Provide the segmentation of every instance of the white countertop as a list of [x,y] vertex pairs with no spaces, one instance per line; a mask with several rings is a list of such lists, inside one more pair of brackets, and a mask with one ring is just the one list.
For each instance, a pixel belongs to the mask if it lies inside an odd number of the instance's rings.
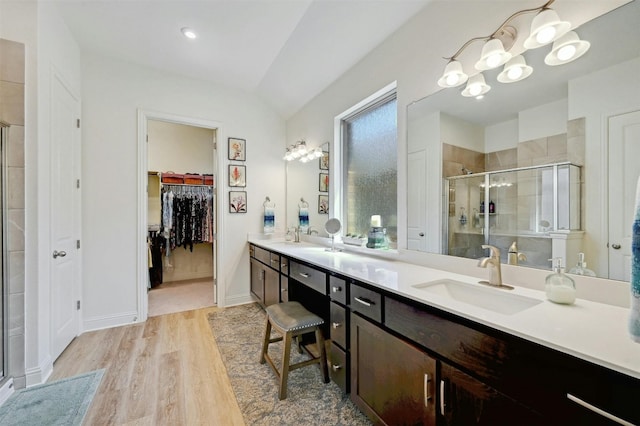
[[[299,243],[253,239],[249,238],[251,243],[378,287],[408,298],[545,346],[558,350],[611,369],[640,379],[640,345],[630,339],[627,329],[629,309],[597,302],[579,299],[572,305],[559,305],[546,300],[545,292],[517,286],[512,290],[494,289],[477,283],[477,278],[417,265],[350,252],[327,252],[323,246],[303,242]],[[484,289],[540,300],[538,304],[512,314],[503,314],[466,303],[414,287],[415,285],[445,278],[470,283]]]

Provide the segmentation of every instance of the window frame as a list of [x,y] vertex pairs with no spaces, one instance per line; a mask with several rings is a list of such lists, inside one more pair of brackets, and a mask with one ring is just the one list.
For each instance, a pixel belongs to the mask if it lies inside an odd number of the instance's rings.
[[344,121],[362,113],[369,109],[374,108],[394,98],[397,100],[397,82],[394,81],[356,104],[343,112],[334,118],[334,137],[331,146],[330,167],[330,207],[329,216],[338,218],[344,226],[346,223],[346,202],[345,179],[342,177],[347,173],[346,169],[345,152],[346,147],[343,142],[345,136]]

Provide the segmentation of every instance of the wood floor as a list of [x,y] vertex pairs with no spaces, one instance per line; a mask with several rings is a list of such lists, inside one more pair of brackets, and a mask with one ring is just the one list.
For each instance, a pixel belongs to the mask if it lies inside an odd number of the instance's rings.
[[245,425],[216,344],[210,331],[207,314],[220,308],[214,307],[152,317],[144,323],[85,333],[75,339],[54,364],[54,370],[49,382],[98,369],[106,369],[103,379],[85,419],[85,425]]

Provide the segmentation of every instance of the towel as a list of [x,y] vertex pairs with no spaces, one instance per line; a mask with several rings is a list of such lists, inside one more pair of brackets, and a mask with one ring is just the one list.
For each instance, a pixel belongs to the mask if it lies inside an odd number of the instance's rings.
[[299,227],[301,232],[307,232],[309,225],[309,212],[307,207],[300,207],[299,210]]
[[265,206],[264,209],[264,234],[270,234],[274,233],[275,229],[275,212],[273,207]]
[[632,244],[631,277],[630,287],[631,291],[631,305],[629,319],[629,331],[632,339],[636,342],[640,343],[640,177],[637,183],[635,209],[635,216],[632,229]]

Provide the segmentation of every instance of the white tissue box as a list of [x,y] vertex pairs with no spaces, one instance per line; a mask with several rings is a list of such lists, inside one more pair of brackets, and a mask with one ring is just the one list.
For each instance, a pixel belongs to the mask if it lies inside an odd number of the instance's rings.
[[360,238],[349,236],[350,237],[345,236],[343,237],[342,238],[342,242],[345,244],[357,246],[363,246],[367,243],[367,238]]

